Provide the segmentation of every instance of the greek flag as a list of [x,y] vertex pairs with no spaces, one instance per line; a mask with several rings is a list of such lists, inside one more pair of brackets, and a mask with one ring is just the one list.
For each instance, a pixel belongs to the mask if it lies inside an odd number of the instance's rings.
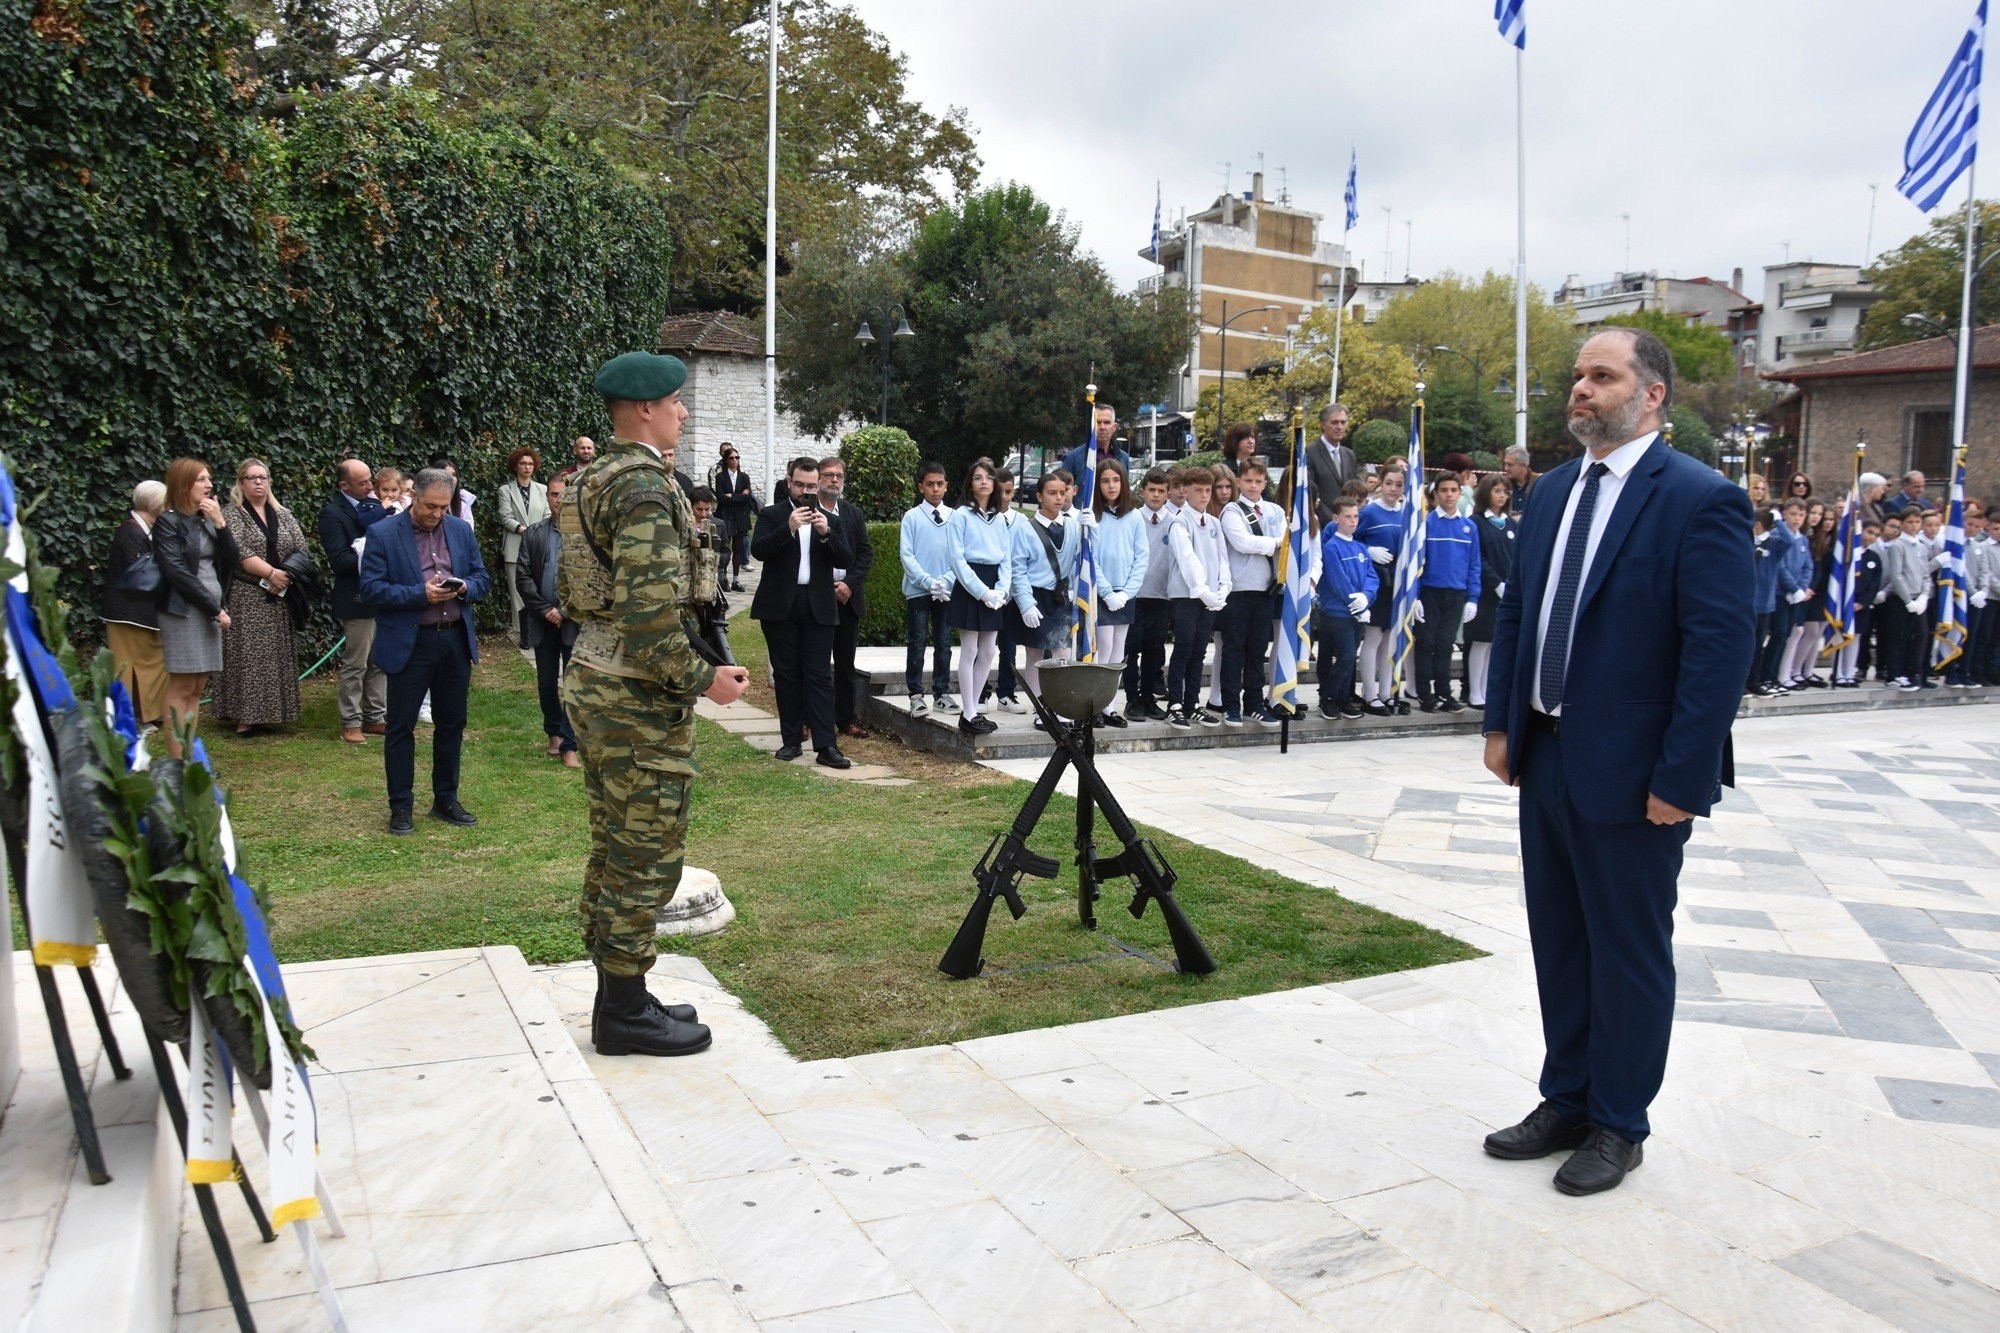
[[1157,264],[1159,260],[1162,210],[1160,188],[1156,180],[1156,205],[1151,234],[1151,259]]
[[1855,478],[1843,507],[1836,531],[1823,616],[1825,621],[1822,652],[1837,652],[1853,641],[1856,635],[1856,594],[1861,554],[1859,473],[1861,454],[1857,449]]
[[1414,640],[1413,627],[1424,563],[1426,522],[1421,493],[1424,478],[1423,435],[1424,400],[1419,396],[1412,408],[1406,480],[1405,531],[1402,551],[1396,565],[1391,614],[1393,633],[1392,698],[1400,696],[1404,688],[1407,668]]
[[1896,188],[1926,213],[1935,207],[1960,174],[1972,165],[1976,153],[1979,100],[1982,73],[1986,0],[1980,0],[1973,22],[1907,139],[1904,157],[1905,171]]
[[[1095,563],[1091,528],[1078,523],[1079,546],[1077,570],[1073,586],[1074,616],[1072,660],[1079,662],[1094,661],[1094,633],[1097,604]],[[1095,460],[1098,448],[1094,426],[1096,385],[1090,385],[1087,394],[1087,427],[1081,475],[1076,478],[1079,507],[1086,510],[1094,508],[1096,495]]]
[[1294,431],[1293,452],[1286,478],[1291,484],[1288,542],[1278,552],[1277,578],[1282,594],[1279,629],[1275,646],[1273,680],[1270,690],[1271,703],[1301,714],[1297,691],[1302,664],[1312,659],[1310,633],[1314,603],[1310,564],[1310,533],[1312,510],[1309,471],[1305,459],[1306,437],[1303,427]]
[[1937,575],[1937,619],[1932,654],[1933,669],[1942,668],[1962,655],[1967,645],[1967,578],[1964,515],[1965,449],[1956,450],[1948,513],[1942,533],[1944,558]]
[[1509,43],[1524,50],[1526,42],[1525,15],[1525,0],[1495,0],[1494,16],[1500,35]]
[[1355,152],[1351,149],[1350,168],[1346,182],[1344,195],[1345,209],[1344,231],[1351,231],[1359,220],[1358,206],[1357,175],[1358,159]]

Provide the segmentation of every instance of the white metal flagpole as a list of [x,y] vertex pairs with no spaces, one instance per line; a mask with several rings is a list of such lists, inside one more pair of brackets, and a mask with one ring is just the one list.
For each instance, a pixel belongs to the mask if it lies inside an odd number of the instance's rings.
[[1329,396],[1329,405],[1338,402],[1338,394],[1343,325],[1347,250],[1346,238],[1349,233],[1343,233],[1343,255],[1338,282],[1338,291],[1335,310],[1336,314]]
[[1525,450],[1528,442],[1528,416],[1527,293],[1524,104],[1524,48],[1516,46],[1517,98],[1517,246],[1515,330],[1516,334],[1515,381],[1515,421],[1514,444]]
[[1976,219],[1976,159],[1967,162],[1966,176],[1968,187],[1964,266],[1959,330],[1957,341],[1953,407],[1953,449],[1965,449],[1969,403],[1969,376],[1973,349],[1974,295],[1977,232]]
[[778,0],[769,0],[768,11],[769,36],[768,59],[767,190],[765,263],[765,339],[764,363],[765,439],[763,484],[772,485],[776,476],[776,299],[777,157],[778,56],[780,21]]

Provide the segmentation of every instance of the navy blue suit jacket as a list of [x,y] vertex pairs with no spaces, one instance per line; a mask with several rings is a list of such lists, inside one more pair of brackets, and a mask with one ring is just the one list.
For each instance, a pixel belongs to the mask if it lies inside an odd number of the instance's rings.
[[[1719,474],[1656,440],[1628,475],[1578,596],[1562,702],[1562,763],[1576,809],[1593,822],[1614,823],[1644,819],[1648,793],[1693,814],[1708,815],[1732,775],[1728,739],[1754,643],[1755,617],[1752,605],[1752,510],[1747,495]],[[1545,587],[1559,572],[1558,527],[1585,460],[1579,457],[1538,478],[1522,518],[1513,571],[1496,620],[1484,729],[1507,733],[1509,773],[1519,774],[1538,664],[1538,621]]]
[[[360,569],[361,599],[373,609],[377,627],[371,654],[373,664],[392,675],[405,667],[414,647],[420,615],[429,606],[410,514],[406,511],[369,526]],[[471,525],[448,514],[442,519],[455,575],[466,581],[462,625],[473,662],[479,659],[470,605],[484,598],[490,590],[490,577],[481,560]]]

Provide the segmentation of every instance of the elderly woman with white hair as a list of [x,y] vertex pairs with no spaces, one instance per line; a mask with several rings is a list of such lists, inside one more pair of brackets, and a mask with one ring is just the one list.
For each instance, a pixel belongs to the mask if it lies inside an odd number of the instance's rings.
[[[159,605],[162,582],[153,557],[153,527],[166,507],[167,488],[161,481],[150,479],[139,482],[133,490],[131,512],[114,534],[104,572],[100,611],[107,646],[112,652],[120,678],[126,683],[139,723],[155,726],[162,720],[167,679],[160,634]],[[142,562],[150,567],[150,574],[133,573]],[[147,582],[151,586],[132,586],[137,582]]]
[[1863,472],[1858,479],[1860,506],[1860,523],[1872,522],[1881,523],[1883,516],[1881,502],[1889,489],[1885,475],[1873,472]]

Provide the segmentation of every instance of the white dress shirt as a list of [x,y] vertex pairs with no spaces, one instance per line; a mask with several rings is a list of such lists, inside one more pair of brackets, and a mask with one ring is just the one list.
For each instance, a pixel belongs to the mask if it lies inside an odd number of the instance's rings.
[[[1587,472],[1593,463],[1603,462],[1610,470],[1598,480],[1597,496],[1586,541],[1583,578],[1577,594],[1588,584],[1602,537],[1621,494],[1625,480],[1657,436],[1657,432],[1649,432],[1617,448],[1601,459],[1585,456],[1582,472],[1568,494],[1564,513],[1556,534],[1550,565],[1539,610],[1536,651],[1531,662],[1531,705],[1535,710],[1560,717],[1561,706],[1546,707],[1541,696],[1541,660],[1573,521],[1587,481]],[[1577,623],[1572,617],[1569,640],[1573,646]]]
[[799,547],[799,560],[797,576],[797,585],[803,587],[809,584],[811,573],[810,541],[814,533],[813,525],[809,523],[797,529],[796,536]]

